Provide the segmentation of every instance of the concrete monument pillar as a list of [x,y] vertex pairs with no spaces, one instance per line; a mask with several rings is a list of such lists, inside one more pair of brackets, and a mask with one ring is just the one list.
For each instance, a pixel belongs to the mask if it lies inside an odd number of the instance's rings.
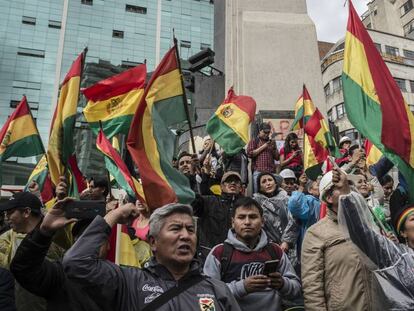
[[315,25],[307,14],[306,0],[216,0],[215,29],[215,49],[217,54],[216,65],[225,72],[225,83],[226,89],[233,85],[237,93],[249,95],[255,98],[258,106],[257,111],[262,113],[264,118],[275,119],[288,118],[298,97],[301,93],[303,83],[305,83],[316,106],[325,114],[326,108],[325,97],[324,97]]

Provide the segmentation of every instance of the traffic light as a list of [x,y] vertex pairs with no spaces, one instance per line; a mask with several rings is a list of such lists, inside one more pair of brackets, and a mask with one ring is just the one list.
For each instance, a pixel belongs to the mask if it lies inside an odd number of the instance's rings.
[[202,50],[196,54],[190,57],[188,60],[191,65],[188,69],[192,72],[196,72],[214,63],[214,60],[215,52],[213,51],[209,48]]

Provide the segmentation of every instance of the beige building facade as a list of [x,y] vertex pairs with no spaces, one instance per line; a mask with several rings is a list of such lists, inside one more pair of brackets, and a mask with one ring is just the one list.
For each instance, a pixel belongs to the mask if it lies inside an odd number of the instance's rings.
[[362,21],[367,28],[373,29],[397,35],[414,38],[414,0],[373,0],[367,4],[368,10],[362,16]]

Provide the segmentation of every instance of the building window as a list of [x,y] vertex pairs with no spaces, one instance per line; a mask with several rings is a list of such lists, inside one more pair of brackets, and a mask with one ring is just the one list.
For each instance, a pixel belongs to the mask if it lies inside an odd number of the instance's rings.
[[59,21],[49,20],[49,22],[48,27],[51,28],[61,29],[61,22]]
[[330,88],[330,84],[329,83],[324,87],[325,95],[325,96],[329,96],[331,93]]
[[389,55],[395,56],[399,56],[399,50],[398,48],[386,45],[385,46],[385,53]]
[[412,32],[414,31],[414,19],[410,21],[410,22],[403,26],[404,31],[404,35],[406,36]]
[[374,43],[375,46],[378,52],[381,53],[382,52],[381,48],[381,44],[377,43]]
[[26,48],[19,47],[18,50],[17,54],[19,55],[26,56],[36,57],[43,58],[45,57],[45,51],[43,50],[30,49]]
[[200,45],[200,49],[202,50],[206,49],[211,48],[211,45],[210,44],[202,43]]
[[414,59],[414,51],[404,49],[403,51],[404,55],[404,57],[411,59]]
[[[33,111],[37,111],[39,107],[39,103],[32,102],[28,102],[28,104],[31,110]],[[11,100],[10,103],[10,108],[16,108],[21,101],[19,100]]]
[[180,43],[180,47],[187,48],[191,48],[191,42],[189,41],[181,40]]
[[128,12],[136,13],[141,14],[147,14],[147,9],[146,7],[142,7],[133,5],[126,4],[126,9],[124,9]]
[[32,17],[24,16],[22,18],[22,23],[25,24],[32,25],[36,25],[36,18]]
[[333,52],[339,51],[344,49],[345,43],[346,42],[343,42],[341,43],[335,48]]
[[91,5],[92,7],[93,3],[93,0],[81,0],[81,4],[87,5]]
[[400,8],[400,10],[401,16],[402,16],[409,12],[411,9],[412,11],[413,5],[412,0],[410,0],[406,1]]
[[122,61],[121,63],[121,67],[126,68],[132,68],[137,66],[143,63],[138,62],[126,61]]
[[410,80],[409,83],[410,83],[410,87],[411,93],[414,93],[414,81],[412,80]]
[[341,90],[342,88],[342,81],[341,77],[336,77],[338,78],[333,79],[333,92],[336,92]]
[[330,109],[327,114],[328,115],[328,119],[330,122],[334,122],[332,111],[332,109]]
[[15,88],[22,89],[39,90],[41,89],[41,83],[39,82],[35,82],[25,81],[15,80],[14,82],[13,80],[12,87]]
[[115,38],[124,38],[124,31],[117,30],[113,30],[113,32],[112,36]]
[[405,80],[403,79],[398,78],[394,78],[395,81],[402,92],[407,92]]
[[344,105],[343,103],[340,104],[336,106],[337,117],[338,119],[343,117],[345,116],[345,112]]

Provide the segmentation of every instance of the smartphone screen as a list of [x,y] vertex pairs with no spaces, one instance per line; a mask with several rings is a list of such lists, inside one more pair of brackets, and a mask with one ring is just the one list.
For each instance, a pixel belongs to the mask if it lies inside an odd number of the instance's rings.
[[263,274],[265,275],[269,275],[270,273],[277,272],[279,264],[279,260],[269,260],[271,261],[267,261],[264,263]]

